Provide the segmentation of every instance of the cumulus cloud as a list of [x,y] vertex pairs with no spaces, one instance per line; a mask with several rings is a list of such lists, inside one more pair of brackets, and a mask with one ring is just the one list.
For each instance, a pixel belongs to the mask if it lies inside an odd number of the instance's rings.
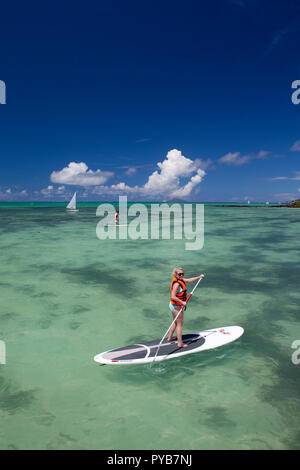
[[[159,170],[157,170],[150,175],[147,182],[142,188],[144,192],[153,195],[163,195],[167,194],[171,197],[184,197],[189,196],[194,187],[198,185],[201,181],[206,172],[199,168],[199,161],[194,161],[182,155],[181,151],[174,149],[169,151],[164,161],[157,163]],[[181,178],[191,178],[185,185],[181,186]]]
[[205,174],[204,170],[198,169],[196,175],[192,176],[189,182],[185,185],[173,191],[171,194],[172,197],[184,197],[182,198],[189,196],[194,188],[202,181],[203,177],[206,173]]
[[253,158],[262,159],[263,159],[267,158],[270,153],[269,151],[262,150],[260,151],[255,155],[254,156]]
[[260,150],[257,154],[250,154],[242,155],[241,152],[229,152],[220,158],[218,160],[219,163],[224,164],[239,166],[243,165],[254,159],[266,159],[269,154],[269,152],[264,150]]
[[65,196],[66,194],[66,189],[64,185],[57,187],[52,186],[54,185],[48,185],[48,187],[41,190],[40,192],[42,196],[47,196],[45,197],[52,196]]
[[103,185],[93,187],[93,194],[133,194],[140,197],[158,197],[162,196],[169,199],[178,198],[185,198],[189,196],[195,188],[199,189],[199,185],[206,173],[200,166],[203,162],[200,159],[192,160],[186,157],[178,149],[174,149],[168,152],[164,161],[157,163],[158,169],[153,172],[148,178],[147,182],[141,186],[130,186],[123,182],[109,186]]
[[[192,160],[184,156],[181,151],[174,149],[168,152],[165,159],[157,164],[158,169],[151,174],[145,184],[140,186],[131,186],[122,181],[115,184],[109,185],[104,184],[108,179],[114,175],[112,172],[104,172],[100,170],[93,171],[88,169],[87,165],[83,162],[79,163],[72,162],[66,167],[59,171],[52,171],[50,178],[51,182],[62,184],[61,189],[61,193],[63,193],[64,185],[79,185],[88,188],[91,195],[108,195],[131,194],[140,197],[162,197],[171,199],[174,198],[185,198],[191,195],[192,192],[196,187],[199,191],[199,186],[206,173],[203,168],[205,168],[211,164],[210,159],[205,162],[200,159]],[[53,187],[53,185],[50,185],[40,192],[45,196],[53,194],[58,194],[59,189]],[[127,167],[126,175],[130,176],[134,175],[136,171],[136,167]]]
[[242,156],[240,152],[230,152],[226,154],[218,160],[221,163],[238,166],[246,163],[250,160],[250,156],[248,155]]
[[136,169],[135,167],[129,167],[125,172],[125,173],[127,176],[131,176],[135,175],[137,170]]
[[0,200],[7,201],[9,201],[22,200],[28,196],[28,192],[27,189],[20,189],[19,187],[15,186],[13,188],[1,188],[0,186]]
[[129,186],[123,182],[119,182],[121,183],[111,185],[109,186],[105,185],[99,186],[95,186],[92,190],[92,194],[97,195],[108,195],[131,194],[139,194],[141,193],[141,189],[138,185],[133,187]]
[[93,186],[100,185],[106,182],[109,178],[113,176],[113,172],[104,172],[99,169],[95,171],[89,170],[87,165],[83,162],[79,163],[74,162],[70,162],[68,166],[59,171],[52,171],[50,178],[51,182],[55,183],[71,185],[89,186]]
[[44,196],[48,196],[48,195],[52,194],[53,190],[54,189],[52,185],[49,185],[48,187],[41,190],[41,194]]

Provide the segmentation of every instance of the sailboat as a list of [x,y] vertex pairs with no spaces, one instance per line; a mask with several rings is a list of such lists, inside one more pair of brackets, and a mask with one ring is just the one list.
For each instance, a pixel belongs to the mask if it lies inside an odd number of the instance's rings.
[[80,210],[76,209],[76,192],[75,192],[72,198],[66,208],[67,211],[70,212],[77,212]]

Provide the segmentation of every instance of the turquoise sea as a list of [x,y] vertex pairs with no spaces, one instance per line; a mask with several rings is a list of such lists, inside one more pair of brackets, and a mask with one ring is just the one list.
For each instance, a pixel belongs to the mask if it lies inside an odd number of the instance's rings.
[[[231,207],[206,203],[204,213],[204,247],[197,251],[185,250],[185,240],[109,240],[99,240],[95,234],[99,219],[96,214],[97,203],[79,204],[79,213],[67,214],[64,203],[0,203],[0,344],[2,352],[0,368],[0,449],[175,449],[300,449],[300,364],[292,362],[293,343],[300,338],[300,271],[299,256],[300,210],[267,206]],[[93,360],[93,356],[108,349],[162,337],[171,322],[171,315],[168,308],[171,273],[175,266],[184,267],[186,277],[206,273],[185,313],[184,333],[231,325],[241,325],[246,331],[239,340],[225,347],[159,363],[153,365],[99,367]]]

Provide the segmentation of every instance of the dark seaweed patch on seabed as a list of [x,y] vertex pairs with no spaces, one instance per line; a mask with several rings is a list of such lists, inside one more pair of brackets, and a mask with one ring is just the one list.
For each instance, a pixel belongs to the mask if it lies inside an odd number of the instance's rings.
[[143,308],[142,311],[145,317],[150,318],[157,318],[157,319],[162,317],[162,312],[157,310],[158,309],[152,308]]
[[[251,353],[255,356],[262,357],[264,361],[269,360],[271,370],[274,384],[262,386],[258,394],[260,399],[276,408],[282,417],[283,427],[285,431],[282,435],[282,442],[290,449],[300,449],[299,432],[300,407],[299,394],[300,379],[299,378],[299,366],[294,365],[291,360],[291,355],[293,351],[290,347],[288,338],[286,348],[273,339],[273,332],[276,331],[276,337],[279,333],[284,334],[284,327],[279,327],[276,323],[277,320],[288,319],[296,320],[299,315],[297,310],[287,306],[284,312],[278,309],[278,301],[272,298],[272,301],[264,303],[259,312],[250,313],[247,318],[243,323],[245,330],[244,340],[247,347],[251,349]],[[256,371],[249,372],[242,367],[239,372],[242,379],[248,381],[255,376]]]
[[124,276],[121,271],[114,270],[114,274],[109,273],[108,268],[102,269],[98,267],[92,265],[79,268],[63,268],[60,272],[68,275],[71,279],[80,284],[86,284],[103,285],[107,287],[107,291],[108,293],[112,291],[116,294],[121,295],[126,295],[131,296],[136,293],[135,282],[133,278],[129,278]]
[[[265,266],[263,270],[260,267],[257,271],[257,267],[254,263],[245,265],[235,264],[227,267],[219,266],[208,267],[209,276],[205,277],[205,285],[208,287],[215,287],[219,290],[229,293],[256,292],[260,292],[269,295],[276,295],[279,291],[281,292],[285,289],[295,292],[299,291],[300,266],[297,260],[287,262],[271,262]],[[255,275],[258,274],[260,278],[264,275],[265,281],[255,281]]]
[[240,264],[242,264],[244,259],[253,259],[254,262],[262,262],[262,260],[266,261],[266,258],[264,254],[260,248],[261,247],[251,246],[250,247],[245,244],[239,244],[237,245],[232,245],[231,244],[230,249],[233,255],[238,254],[243,256],[245,258],[240,258]]
[[[143,259],[130,259],[130,267],[134,266],[138,268],[144,268],[142,269],[152,270],[153,268],[161,270],[165,265],[165,261],[160,258],[147,257],[143,257]],[[126,260],[126,267],[128,262]]]
[[39,292],[32,295],[33,298],[42,298],[51,297],[55,297],[55,294],[53,292],[43,291],[41,292]]
[[79,214],[79,218],[75,213],[71,215],[66,213],[64,208],[50,208],[44,207],[42,208],[23,208],[16,213],[16,211],[10,212],[4,209],[0,209],[0,228],[4,233],[22,231],[29,229],[51,228],[64,225],[76,226],[78,224],[84,223],[95,220],[95,211],[90,212],[85,208],[86,214]]
[[21,315],[13,312],[9,312],[1,313],[0,311],[0,319],[1,321],[14,320],[16,319]]
[[36,263],[38,264],[30,264],[29,266],[30,270],[37,270],[44,273],[49,273],[49,271],[58,271],[59,267],[59,265],[55,263],[40,264]]
[[194,332],[212,328],[212,323],[211,318],[210,318],[203,316],[199,316],[197,317],[189,318],[185,318],[184,323],[184,328],[188,331],[192,331]]
[[90,310],[91,309],[81,305],[76,305],[72,307],[71,312],[71,313],[76,315],[89,312]]
[[282,243],[286,243],[292,242],[294,241],[294,237],[286,235],[285,234],[281,232],[276,232],[274,231],[270,234],[265,234],[247,237],[246,239],[247,243],[249,243],[260,249],[269,248],[271,244],[274,251],[282,250],[281,249],[283,248],[278,248],[278,245]]
[[209,269],[210,274],[206,278],[206,285],[207,289],[212,287],[227,293],[255,292],[261,292],[272,291],[275,287],[269,282],[261,282],[249,279],[251,273],[245,269],[238,268],[235,266],[226,267],[226,268],[220,266]]
[[9,413],[9,414],[13,414],[31,405],[35,400],[36,390],[30,390],[14,389],[8,382],[6,385],[4,377],[0,377],[0,409]]
[[215,407],[205,408],[202,417],[201,422],[203,418],[205,422],[209,427],[215,428],[219,428],[220,426],[224,428],[231,428],[236,427],[236,423],[227,416],[227,411],[225,407],[224,407],[218,406],[220,407]]

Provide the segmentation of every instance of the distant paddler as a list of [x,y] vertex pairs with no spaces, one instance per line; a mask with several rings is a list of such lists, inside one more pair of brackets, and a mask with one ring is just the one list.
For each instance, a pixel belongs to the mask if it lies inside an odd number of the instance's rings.
[[[181,308],[186,306],[187,294],[186,295],[187,290],[186,285],[188,283],[192,283],[202,278],[204,278],[204,274],[191,278],[184,278],[184,273],[183,269],[178,267],[174,269],[173,273],[173,277],[170,290],[171,292],[171,297],[169,307],[172,313],[174,320],[179,312]],[[186,348],[188,345],[182,342],[182,331],[184,316],[184,307],[182,311],[175,322],[170,329],[169,334],[168,341],[174,341],[173,334],[176,328],[178,347],[182,348]]]
[[115,212],[115,223],[118,224],[119,215],[119,211],[117,209]]

